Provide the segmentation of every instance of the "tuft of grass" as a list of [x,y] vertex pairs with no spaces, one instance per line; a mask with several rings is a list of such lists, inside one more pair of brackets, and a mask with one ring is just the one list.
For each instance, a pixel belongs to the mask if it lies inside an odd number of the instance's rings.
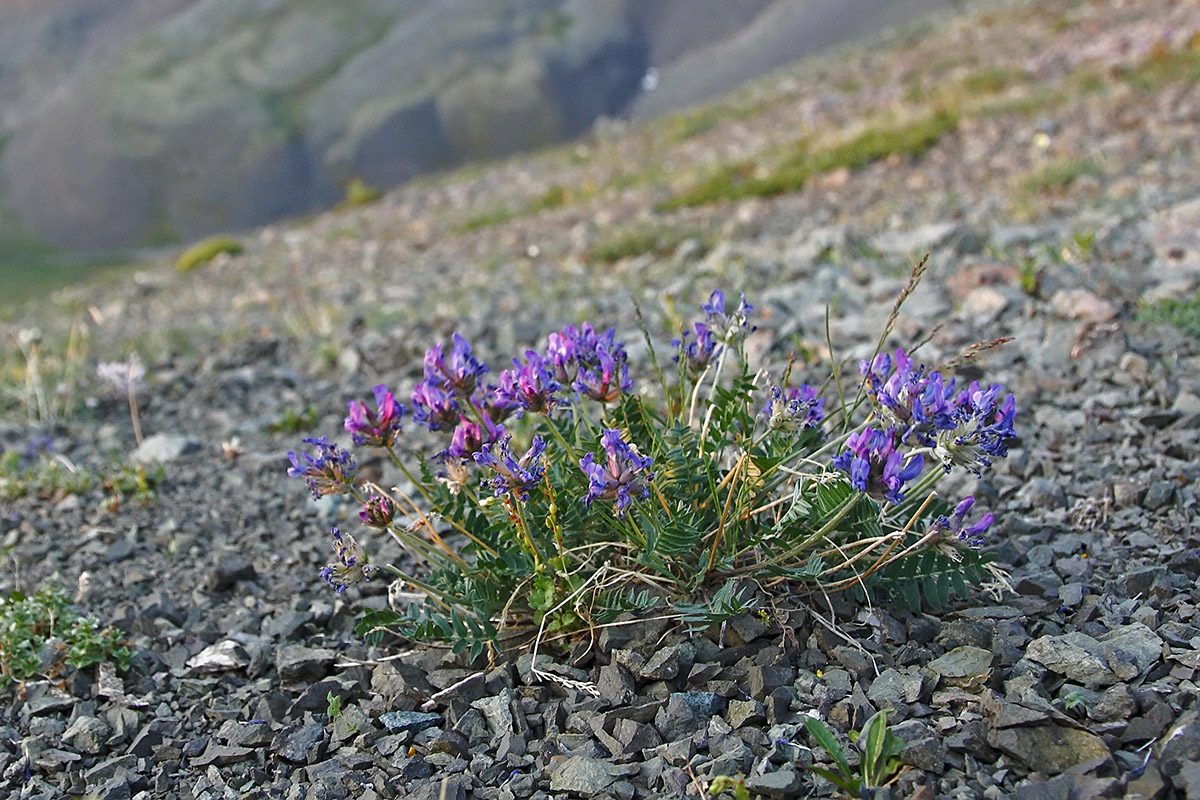
[[593,262],[612,263],[625,258],[646,254],[661,256],[670,255],[686,239],[697,238],[701,241],[703,251],[711,247],[711,239],[697,229],[653,224],[641,224],[618,230],[594,243],[587,253],[587,259]]
[[1000,94],[1013,86],[1027,81],[1028,75],[1024,70],[1013,67],[993,65],[982,68],[963,77],[959,82],[961,90],[974,97]]
[[1028,195],[1050,194],[1063,191],[1081,177],[1100,175],[1100,170],[1094,161],[1089,158],[1074,157],[1049,163],[1029,173],[1020,181],[1020,189]]
[[40,676],[55,679],[69,666],[79,670],[104,661],[113,661],[122,671],[129,668],[134,653],[124,642],[120,632],[110,627],[102,628],[96,619],[81,615],[70,603],[62,590],[51,586],[43,586],[30,598],[15,590],[6,598],[0,597],[0,690]]
[[298,433],[307,431],[315,427],[318,420],[318,412],[316,406],[310,404],[300,411],[290,408],[285,411],[280,419],[271,423],[266,427],[269,433]]
[[1193,83],[1200,82],[1200,33],[1195,33],[1184,49],[1173,50],[1163,42],[1155,45],[1144,59],[1136,65],[1116,72],[1118,77],[1136,89],[1150,92],[1157,91],[1168,84],[1180,82]]
[[764,175],[752,164],[727,165],[697,185],[661,203],[658,208],[664,211],[756,196],[767,197],[799,191],[811,177],[839,168],[855,170],[891,156],[919,157],[933,147],[946,135],[955,131],[958,125],[957,111],[939,110],[903,124],[868,128],[847,142],[823,148],[811,149],[807,141],[798,142],[777,167]]
[[213,236],[196,243],[184,251],[175,262],[176,269],[182,272],[188,272],[209,263],[219,255],[226,254],[233,256],[239,255],[244,252],[244,247],[239,240],[227,236]]
[[1168,324],[1178,328],[1193,338],[1200,339],[1200,291],[1190,297],[1164,299],[1152,304],[1144,304],[1139,308],[1138,319],[1143,322]]
[[459,232],[469,232],[504,224],[518,217],[518,211],[506,206],[498,206],[469,217],[458,224],[455,229]]
[[371,204],[382,198],[384,194],[382,190],[368,184],[360,178],[355,178],[347,184],[343,201],[338,204],[337,209],[343,209],[359,207]]

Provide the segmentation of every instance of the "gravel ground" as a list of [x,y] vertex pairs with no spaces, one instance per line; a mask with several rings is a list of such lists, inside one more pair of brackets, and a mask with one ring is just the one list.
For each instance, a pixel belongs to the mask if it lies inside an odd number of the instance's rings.
[[[1139,313],[1148,303],[1191,295],[1200,281],[1200,88],[1194,63],[1200,4],[1148,3],[1059,2],[986,10],[937,28],[911,30],[771,78],[731,98],[712,127],[681,135],[678,120],[600,132],[582,145],[411,185],[375,205],[256,233],[244,254],[183,275],[155,262],[107,283],[65,291],[6,325],[6,336],[39,324],[48,350],[73,319],[89,333],[88,369],[138,351],[148,372],[138,405],[145,442],[130,456],[164,471],[153,500],[114,502],[104,489],[4,501],[0,532],[9,563],[0,592],[57,579],[87,612],[125,632],[137,655],[130,671],[96,667],[24,683],[0,707],[0,783],[12,798],[94,795],[103,798],[636,798],[697,796],[715,775],[744,775],[752,795],[781,798],[833,795],[805,766],[829,758],[807,738],[801,715],[816,712],[843,733],[888,707],[909,768],[891,788],[893,796],[931,798],[1200,797],[1197,475],[1200,471],[1200,348],[1195,338]],[[386,586],[369,584],[335,596],[316,575],[328,556],[327,528],[350,510],[312,502],[284,471],[299,434],[269,432],[288,410],[316,409],[316,433],[337,433],[346,402],[382,379],[404,390],[419,378],[423,350],[458,329],[496,364],[565,323],[614,324],[639,361],[631,300],[637,300],[664,341],[713,288],[744,289],[762,313],[752,349],[776,364],[800,346],[820,374],[828,303],[835,354],[853,361],[868,354],[912,264],[928,251],[931,269],[896,328],[894,345],[930,339],[921,356],[932,363],[1002,335],[1014,341],[986,354],[979,368],[1018,395],[1020,442],[987,478],[960,485],[998,516],[988,548],[1011,576],[934,616],[845,601],[791,602],[768,621],[750,616],[698,637],[656,622],[606,631],[593,647],[550,655],[540,669],[595,685],[599,697],[536,680],[529,656],[487,667],[436,649],[362,645],[351,633],[359,606],[386,604]],[[911,109],[964,83],[1011,108],[963,110],[958,127],[919,158],[896,157],[815,177],[798,193],[660,214],[651,208],[714,163],[769,155],[798,135]],[[135,449],[126,403],[86,376],[67,385],[78,408],[51,426],[31,425],[17,406],[0,427],[3,448],[23,450],[40,434],[71,464],[101,471]],[[594,255],[608,236],[643,224],[671,232],[670,246],[608,262]],[[557,186],[569,197],[557,207],[520,211]],[[494,225],[463,222],[505,208]],[[343,712],[330,720],[328,694],[340,696]]]

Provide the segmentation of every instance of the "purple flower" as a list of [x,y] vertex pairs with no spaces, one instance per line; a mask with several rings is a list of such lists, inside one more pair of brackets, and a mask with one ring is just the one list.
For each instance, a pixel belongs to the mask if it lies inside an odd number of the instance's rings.
[[477,464],[491,469],[497,474],[489,482],[497,497],[510,492],[519,500],[523,501],[528,498],[528,490],[541,481],[545,469],[542,459],[545,449],[545,442],[541,436],[534,436],[528,451],[518,460],[513,457],[510,451],[511,435],[506,435],[497,442],[486,444],[473,456]]
[[550,334],[546,359],[553,370],[556,379],[561,383],[572,383],[577,379],[581,369],[588,368],[594,371],[601,368],[601,353],[615,362],[622,364],[628,360],[622,343],[615,341],[615,329],[610,328],[603,334],[598,334],[589,323],[584,323],[581,330],[569,325],[559,332]]
[[380,529],[387,529],[393,521],[396,509],[395,502],[389,497],[385,495],[373,495],[365,501],[363,508],[359,513],[359,517],[367,526]]
[[444,458],[464,459],[473,457],[477,453],[487,444],[495,442],[505,435],[506,431],[503,425],[495,425],[487,415],[484,416],[485,428],[465,417],[461,417],[452,434],[450,446],[439,454]]
[[453,345],[448,364],[443,354],[443,349],[440,343],[427,351],[424,360],[425,382],[435,386],[443,387],[464,397],[471,396],[479,377],[488,371],[488,366],[474,358],[469,341],[456,332],[452,338]]
[[314,498],[319,499],[322,495],[346,493],[350,489],[356,466],[349,452],[341,449],[334,443],[330,443],[326,436],[315,438],[306,438],[302,441],[316,447],[315,455],[302,451],[298,456],[294,451],[287,454],[292,464],[287,474],[292,477],[303,477]]
[[819,389],[802,383],[799,387],[789,387],[785,389],[777,386],[771,387],[771,398],[764,407],[762,415],[767,418],[769,428],[776,430],[797,431],[817,427],[824,418],[823,407],[823,399],[819,397]]
[[1008,393],[1002,404],[997,401],[1004,388],[997,383],[983,389],[976,381],[953,398],[951,416],[954,426],[937,434],[934,450],[944,469],[948,472],[953,464],[960,464],[978,475],[983,468],[991,465],[991,458],[1007,456],[1009,442],[1016,437],[1013,425],[1017,410],[1015,397]]
[[417,383],[412,392],[413,420],[431,431],[436,431],[456,423],[461,415],[461,408],[453,392],[446,391],[438,384],[427,379]]
[[373,412],[365,404],[354,401],[349,401],[349,414],[345,419],[344,428],[351,433],[354,443],[359,446],[392,447],[401,428],[402,420],[407,410],[382,383],[373,388],[376,408]]
[[926,372],[924,366],[916,366],[902,349],[896,349],[893,369],[893,357],[887,354],[878,354],[872,362],[864,361],[860,363],[860,370],[866,379],[868,396],[879,406],[882,417],[890,424],[902,429],[902,440],[907,441],[911,435],[926,446],[932,446],[937,432],[953,428],[951,397],[954,389],[954,380],[946,383],[939,372]]
[[514,404],[522,411],[528,411],[536,413],[547,413],[558,401],[554,394],[562,388],[555,378],[555,374],[551,369],[551,363],[535,351],[527,350],[525,364],[514,358],[513,369],[501,372],[499,376],[499,386],[495,393],[498,400],[505,403]]
[[683,359],[689,373],[695,375],[703,371],[720,351],[709,327],[704,323],[698,322],[693,325],[695,341],[689,340],[693,333],[684,330],[680,338],[672,339],[672,345],[677,349],[677,353],[672,359],[678,362]]
[[369,564],[369,558],[351,535],[342,533],[336,526],[331,531],[333,542],[333,550],[338,561],[321,569],[319,575],[340,594],[349,586],[364,580],[369,580],[375,570],[374,566]]
[[610,355],[602,345],[595,350],[597,361],[596,367],[585,366],[581,367],[572,388],[579,393],[599,402],[607,403],[617,400],[621,393],[630,393],[634,385],[628,374],[628,367],[624,358],[619,360]]
[[894,444],[897,434],[893,429],[881,431],[868,427],[848,437],[846,444],[847,450],[832,459],[833,466],[850,474],[852,487],[873,497],[885,499],[894,504],[899,504],[905,498],[902,490],[905,483],[918,477],[923,467],[923,458],[920,454],[907,459],[895,449]]
[[974,503],[974,496],[969,496],[958,504],[949,518],[943,515],[938,516],[932,526],[942,536],[951,543],[965,543],[973,547],[979,547],[985,542],[984,535],[990,527],[994,520],[993,514],[989,513],[984,514],[977,522],[969,526],[965,526],[965,518]]
[[732,314],[727,314],[725,310],[726,300],[723,292],[718,290],[711,292],[708,303],[702,304],[701,308],[707,314],[707,324],[713,335],[718,341],[728,343],[744,336],[753,329],[748,327],[748,316],[755,308],[747,302],[744,292],[740,293],[740,302],[736,311]]
[[644,498],[650,496],[647,482],[653,478],[653,473],[646,471],[652,464],[652,459],[640,455],[634,446],[623,441],[619,430],[607,429],[602,434],[601,443],[606,455],[605,463],[597,463],[594,453],[587,453],[579,462],[581,469],[589,479],[589,489],[583,501],[589,506],[596,499],[617,500],[617,512],[620,516],[632,500],[632,493]]

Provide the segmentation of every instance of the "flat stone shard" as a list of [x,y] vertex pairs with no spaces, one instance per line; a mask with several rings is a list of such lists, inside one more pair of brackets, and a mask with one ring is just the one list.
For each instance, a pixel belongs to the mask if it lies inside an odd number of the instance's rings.
[[1093,689],[1101,688],[1117,683],[1117,677],[1108,666],[1106,650],[1096,639],[1081,632],[1074,631],[1060,636],[1044,636],[1031,642],[1026,652],[1027,658],[1065,676],[1072,681]]
[[187,666],[199,672],[218,672],[234,670],[244,668],[250,664],[251,658],[244,648],[239,643],[227,639],[216,643],[204,649],[186,662]]
[[623,767],[588,756],[572,756],[551,769],[550,780],[550,791],[566,792],[585,797],[592,797],[606,790],[620,779],[637,771],[637,767]]
[[949,684],[966,688],[986,685],[991,679],[996,657],[994,652],[970,645],[962,645],[929,663],[928,669],[941,677]]
[[1077,765],[1096,759],[1107,759],[1111,752],[1100,737],[1083,730],[1051,724],[994,729],[988,734],[988,743],[993,747],[1015,758],[1032,770],[1051,775],[1057,775]]

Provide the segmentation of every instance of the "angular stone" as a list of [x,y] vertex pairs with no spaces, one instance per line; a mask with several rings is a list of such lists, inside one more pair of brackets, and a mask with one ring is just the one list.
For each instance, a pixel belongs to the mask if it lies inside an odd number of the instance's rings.
[[162,463],[174,461],[186,455],[201,450],[201,442],[181,434],[158,433],[145,438],[132,455],[133,460],[143,463]]
[[800,797],[803,784],[803,777],[789,766],[785,766],[777,771],[760,775],[753,775],[745,778],[745,786],[752,794],[772,798],[779,798],[783,800]]
[[208,746],[202,754],[190,762],[191,766],[195,768],[202,768],[211,764],[220,767],[244,761],[252,756],[254,752],[253,748],[224,745],[220,745],[210,740]]
[[280,678],[286,683],[311,683],[324,678],[336,660],[336,653],[332,650],[317,648],[310,648],[300,645],[284,645],[276,651],[276,668]]
[[263,747],[269,744],[273,737],[270,725],[264,721],[257,721],[244,722],[233,720],[226,720],[215,734],[215,738],[230,745],[241,747]]
[[939,774],[945,771],[946,746],[942,739],[924,722],[917,720],[907,720],[893,726],[892,730],[905,744],[900,756],[902,761],[924,771]]
[[888,668],[883,671],[872,683],[867,692],[867,696],[876,707],[896,708],[917,702],[920,698],[923,680],[919,674]]
[[1107,665],[1107,654],[1103,645],[1089,635],[1077,631],[1073,631],[1066,634],[1055,636],[1044,636],[1031,642],[1026,651],[1027,658],[1065,676],[1073,682],[1092,689],[1097,689],[1116,683],[1117,677]]
[[993,667],[997,658],[994,652],[969,645],[964,645],[954,649],[931,662],[928,666],[929,670],[939,675],[948,683],[965,688],[985,685],[991,680]]
[[408,732],[415,733],[433,727],[441,726],[445,723],[441,714],[411,711],[394,711],[379,715],[378,720],[392,733]]
[[1107,666],[1122,680],[1131,680],[1147,670],[1162,658],[1163,640],[1143,623],[1132,623],[1115,629],[1099,637],[1099,641],[1103,646]]
[[328,743],[324,726],[317,724],[291,726],[279,732],[272,740],[270,750],[286,761],[298,764],[315,764],[325,759]]
[[573,756],[551,768],[550,779],[550,791],[567,792],[585,797],[593,797],[605,791],[620,778],[636,773],[637,767],[624,767],[587,756]]
[[80,752],[94,755],[99,753],[105,746],[105,741],[111,731],[108,724],[95,716],[78,716],[62,735],[62,741],[70,745]]
[[678,645],[673,645],[658,650],[651,656],[639,673],[639,677],[648,681],[670,680],[675,678],[680,672],[681,658]]
[[1051,724],[993,730],[989,733],[988,740],[990,745],[1019,760],[1029,768],[1050,775],[1057,775],[1076,765],[1095,759],[1109,758],[1110,752],[1101,737],[1082,730]]
[[242,645],[230,639],[226,639],[216,643],[202,650],[186,662],[187,666],[199,672],[217,672],[234,670],[243,668],[249,665],[251,661],[250,656]]
[[626,668],[614,662],[600,668],[597,684],[600,699],[608,706],[622,706],[632,702],[636,695],[636,686],[631,676]]
[[746,726],[761,725],[766,719],[766,712],[764,704],[755,700],[746,701],[738,700],[732,700],[728,702],[727,718],[730,725],[734,730]]

